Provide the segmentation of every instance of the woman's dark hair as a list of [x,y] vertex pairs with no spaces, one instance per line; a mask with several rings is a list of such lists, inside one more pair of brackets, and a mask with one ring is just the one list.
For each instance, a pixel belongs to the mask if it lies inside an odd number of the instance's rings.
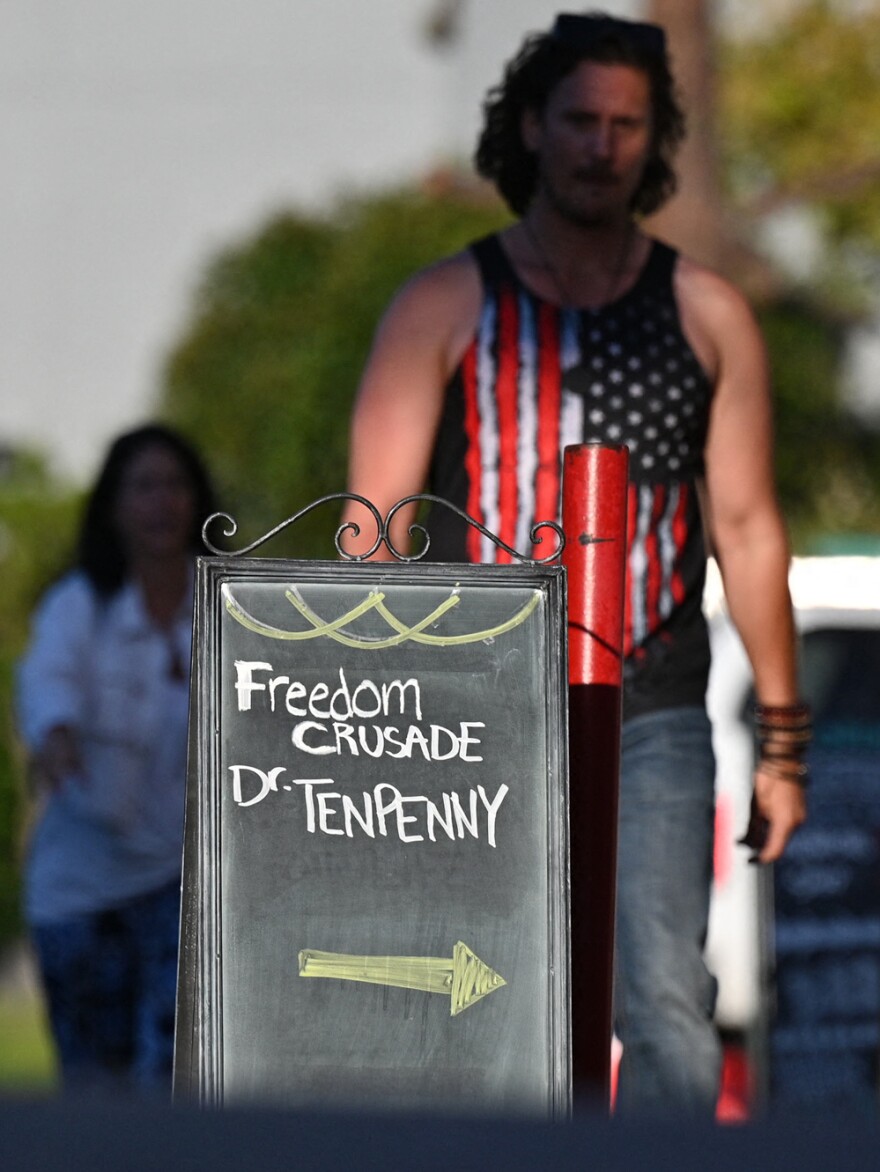
[[78,539],[76,563],[87,575],[97,590],[104,595],[111,595],[121,587],[128,573],[127,555],[115,521],[115,513],[124,476],[134,459],[147,449],[161,446],[177,458],[191,485],[195,505],[190,547],[194,553],[203,550],[201,527],[205,519],[216,510],[215,497],[207,470],[195,449],[183,436],[165,425],[152,423],[120,435],[112,444],[86,503]]
[[[529,109],[540,116],[553,89],[583,61],[633,66],[646,74],[650,84],[653,118],[653,149],[640,184],[631,201],[632,212],[645,215],[655,211],[674,193],[678,181],[671,162],[685,132],[685,121],[676,94],[659,28],[613,19],[599,13],[558,19],[553,32],[531,35],[507,67],[501,83],[489,91],[484,106],[484,123],[475,155],[477,173],[493,182],[513,212],[523,216],[534,195],[538,177],[536,156],[523,143],[521,127],[524,112]],[[638,32],[651,27],[660,35],[661,45],[628,32],[628,28]],[[563,19],[590,31],[590,36],[570,36]]]

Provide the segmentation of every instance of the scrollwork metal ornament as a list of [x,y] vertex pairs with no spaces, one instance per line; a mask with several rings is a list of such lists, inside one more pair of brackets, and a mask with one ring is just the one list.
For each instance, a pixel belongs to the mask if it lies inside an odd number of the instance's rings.
[[356,538],[361,532],[361,525],[354,521],[346,521],[337,528],[334,538],[335,547],[342,561],[363,562],[373,557],[383,545],[394,560],[405,563],[417,562],[426,558],[431,546],[430,534],[424,524],[415,521],[407,527],[410,537],[422,539],[423,544],[415,553],[407,553],[397,548],[390,535],[390,525],[399,512],[408,506],[428,503],[449,509],[512,558],[524,564],[537,565],[549,564],[559,558],[565,546],[565,536],[560,524],[550,520],[536,522],[531,528],[529,536],[533,547],[541,545],[545,539],[541,531],[551,530],[556,539],[555,549],[543,557],[535,557],[513,548],[462,509],[444,498],[428,493],[414,494],[401,499],[389,509],[385,518],[371,501],[357,493],[337,492],[321,497],[278,524],[265,534],[239,549],[231,550],[217,546],[208,534],[222,522],[226,525],[221,535],[229,540],[238,532],[238,524],[229,513],[217,512],[207,518],[202,527],[202,540],[207,550],[218,556],[235,558],[247,556],[318,508],[329,503],[347,501],[359,503],[369,512],[376,526],[376,537],[369,549],[355,555],[343,547],[343,538],[347,533]]

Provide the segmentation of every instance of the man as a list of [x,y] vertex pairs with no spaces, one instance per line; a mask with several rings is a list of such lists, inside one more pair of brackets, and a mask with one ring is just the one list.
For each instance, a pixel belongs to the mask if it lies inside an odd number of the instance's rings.
[[[710,659],[701,605],[706,532],[724,576],[728,604],[755,671],[760,753],[749,842],[762,863],[776,859],[805,815],[803,754],[809,735],[809,713],[797,701],[793,621],[787,583],[789,552],[773,484],[770,398],[765,350],[753,316],[740,294],[723,279],[644,234],[638,218],[657,209],[676,186],[670,162],[683,133],[660,27],[595,15],[559,15],[551,32],[529,38],[488,99],[476,160],[479,171],[494,181],[519,219],[504,231],[417,274],[396,297],[381,323],[361,385],[352,426],[350,486],[383,511],[427,484],[520,550],[528,551],[529,527],[558,509],[561,448],[589,440],[627,444],[631,451],[618,887],[616,1022],[624,1047],[618,1101],[620,1108],[712,1109],[719,1089],[720,1047],[712,1022],[715,985],[702,960],[711,876],[714,764],[704,698]],[[432,559],[495,560],[496,550],[452,511],[438,508],[428,523]],[[394,543],[404,547],[410,512],[403,510]]]

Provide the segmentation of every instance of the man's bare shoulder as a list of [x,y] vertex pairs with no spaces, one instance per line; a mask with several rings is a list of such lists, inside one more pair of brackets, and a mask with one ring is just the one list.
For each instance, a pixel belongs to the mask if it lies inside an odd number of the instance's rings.
[[474,334],[479,320],[482,298],[482,286],[477,263],[466,250],[443,259],[415,273],[399,290],[385,313],[377,337],[378,345],[387,344],[397,353],[402,346],[411,349],[413,353],[434,354],[442,377],[448,377],[456,367]]
[[675,276],[676,291],[680,303],[707,325],[717,322],[720,327],[734,324],[737,319],[751,319],[752,311],[746,298],[736,285],[712,269],[683,255],[678,258]]
[[418,271],[401,286],[391,304],[391,310],[423,312],[427,310],[441,311],[445,308],[454,309],[479,301],[481,293],[479,271],[472,255],[467,249],[441,259]]
[[406,304],[411,301],[454,299],[466,295],[472,285],[479,285],[479,275],[476,262],[466,248],[461,252],[457,252],[422,268],[412,275],[397,291],[391,305]]
[[755,317],[745,296],[734,284],[710,268],[685,257],[679,257],[674,278],[676,299],[679,307],[683,329],[708,376],[714,383],[734,352],[751,356],[758,360],[763,352],[763,343]]

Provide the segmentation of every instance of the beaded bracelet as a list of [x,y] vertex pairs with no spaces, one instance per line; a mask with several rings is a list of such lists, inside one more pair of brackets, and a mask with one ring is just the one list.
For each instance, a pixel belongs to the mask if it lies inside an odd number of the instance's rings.
[[765,771],[775,776],[804,786],[808,783],[809,767],[803,759],[811,742],[813,726],[811,709],[805,702],[799,702],[791,705],[775,706],[758,703],[754,704],[755,724],[755,733],[760,764]]
[[773,705],[765,704],[759,701],[755,701],[754,706],[756,713],[769,717],[777,717],[781,719],[785,719],[795,716],[810,716],[811,712],[809,704],[804,701],[798,701],[789,705]]

